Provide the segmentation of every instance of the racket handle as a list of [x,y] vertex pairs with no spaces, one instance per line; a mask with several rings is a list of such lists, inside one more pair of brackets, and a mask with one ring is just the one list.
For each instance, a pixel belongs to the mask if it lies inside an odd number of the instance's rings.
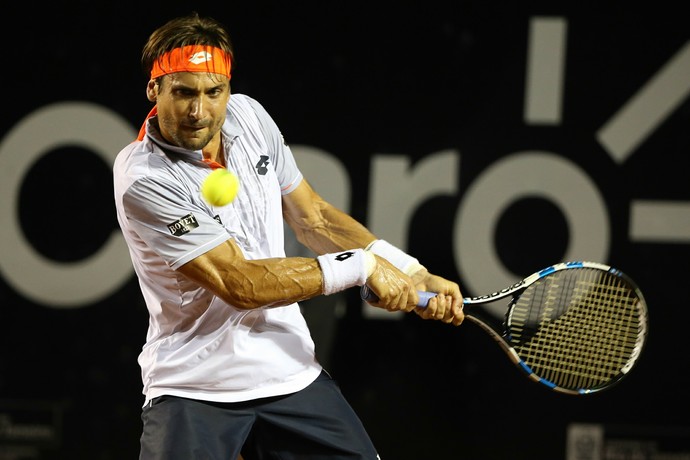
[[[427,306],[429,300],[437,295],[437,293],[424,291],[417,291],[419,297],[419,301],[417,306],[423,308]],[[368,286],[365,285],[361,287],[360,292],[361,298],[366,301],[375,301],[379,298],[372,292]]]

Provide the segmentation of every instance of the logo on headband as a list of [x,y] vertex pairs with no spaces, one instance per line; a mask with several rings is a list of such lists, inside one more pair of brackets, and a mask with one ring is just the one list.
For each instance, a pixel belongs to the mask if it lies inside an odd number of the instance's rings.
[[211,61],[213,57],[212,54],[206,51],[201,51],[194,54],[188,59],[191,63],[196,65],[200,64],[204,62]]
[[189,45],[175,48],[165,53],[153,63],[151,74],[152,79],[160,76],[178,72],[206,72],[224,75],[231,78],[232,56],[228,53],[221,49],[216,47],[203,45]]

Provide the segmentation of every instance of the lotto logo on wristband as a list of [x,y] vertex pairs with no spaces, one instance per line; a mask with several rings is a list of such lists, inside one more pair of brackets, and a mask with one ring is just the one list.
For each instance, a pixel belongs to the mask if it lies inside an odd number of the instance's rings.
[[335,260],[340,261],[344,261],[354,256],[354,253],[350,251],[342,253],[341,253],[335,256]]
[[323,279],[323,293],[327,295],[338,292],[353,286],[360,286],[366,283],[367,275],[366,264],[364,260],[364,250],[359,249],[336,253],[330,253],[319,256],[317,258],[321,268]]

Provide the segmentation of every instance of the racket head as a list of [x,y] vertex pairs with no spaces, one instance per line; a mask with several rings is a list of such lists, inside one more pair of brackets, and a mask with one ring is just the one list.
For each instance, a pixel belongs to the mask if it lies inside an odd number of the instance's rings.
[[[554,265],[527,278],[521,289],[514,293],[505,317],[500,335],[501,345],[517,365],[532,379],[558,392],[577,395],[594,393],[609,388],[624,378],[635,365],[646,342],[648,327],[647,304],[638,286],[625,273],[606,265],[594,262],[578,261]],[[479,324],[497,336],[496,328],[486,324]],[[468,311],[466,316],[478,323],[483,323]]]

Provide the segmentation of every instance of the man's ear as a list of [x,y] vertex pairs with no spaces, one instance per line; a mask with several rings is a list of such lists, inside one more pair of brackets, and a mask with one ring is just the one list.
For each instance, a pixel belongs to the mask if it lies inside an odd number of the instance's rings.
[[157,98],[158,90],[158,84],[155,79],[151,79],[148,83],[146,88],[146,92],[148,100],[152,102],[156,102]]

